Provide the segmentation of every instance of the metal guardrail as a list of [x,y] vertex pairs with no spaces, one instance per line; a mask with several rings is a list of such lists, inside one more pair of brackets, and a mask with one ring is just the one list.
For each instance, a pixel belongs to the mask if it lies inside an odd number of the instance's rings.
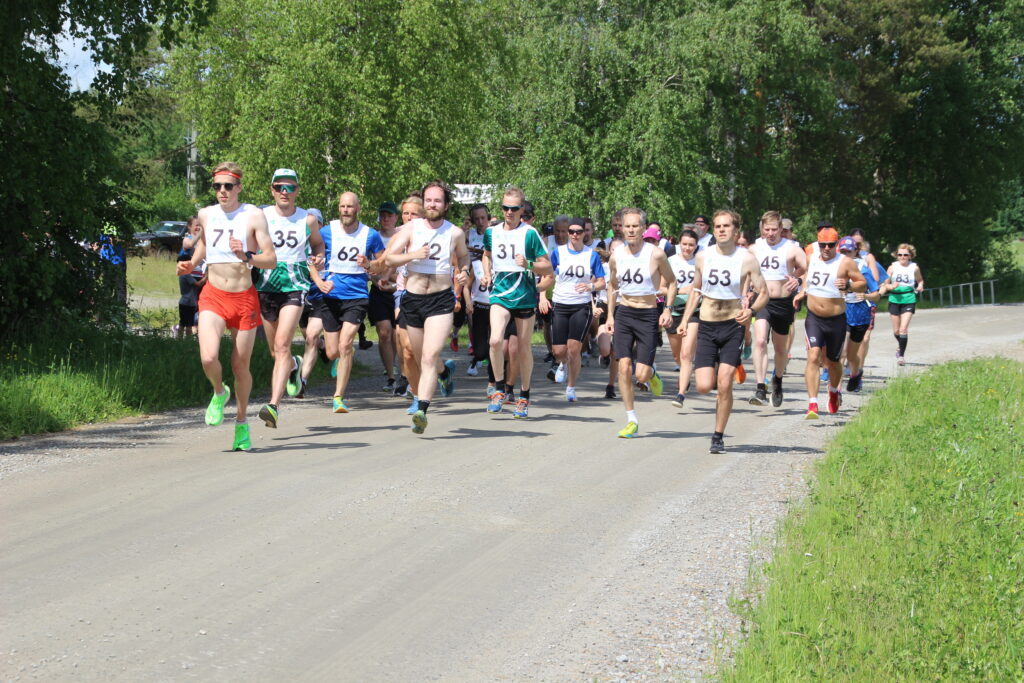
[[932,288],[927,288],[922,291],[921,298],[930,302],[938,301],[940,307],[943,306],[987,304],[995,304],[995,279],[963,283]]

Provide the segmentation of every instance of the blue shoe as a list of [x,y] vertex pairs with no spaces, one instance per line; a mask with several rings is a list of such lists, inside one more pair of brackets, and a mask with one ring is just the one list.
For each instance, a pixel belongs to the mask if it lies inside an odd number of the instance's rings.
[[824,383],[829,381],[829,372],[827,368],[822,368],[821,371],[821,379]]
[[513,417],[519,419],[523,419],[528,417],[528,412],[529,400],[521,397],[517,401],[516,406],[513,412]]
[[490,396],[490,401],[487,407],[487,412],[492,414],[501,413],[505,399],[505,393],[500,391],[496,391]]
[[337,376],[338,359],[336,359],[331,363],[330,376],[335,379]]
[[419,403],[418,399],[414,397],[410,405],[406,411],[408,415],[414,415],[419,409]]
[[439,391],[442,396],[447,397],[451,395],[454,391],[455,381],[454,383],[455,376],[454,371],[457,363],[453,360],[449,359],[444,362],[444,366],[448,371],[448,379],[442,379],[439,375],[438,379]]

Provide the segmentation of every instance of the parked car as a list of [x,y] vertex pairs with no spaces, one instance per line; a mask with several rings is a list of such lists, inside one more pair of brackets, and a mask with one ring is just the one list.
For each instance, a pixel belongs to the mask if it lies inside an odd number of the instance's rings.
[[136,249],[156,253],[167,253],[175,256],[182,248],[182,242],[187,233],[187,223],[183,221],[162,221],[152,226],[149,231],[134,233],[134,241]]

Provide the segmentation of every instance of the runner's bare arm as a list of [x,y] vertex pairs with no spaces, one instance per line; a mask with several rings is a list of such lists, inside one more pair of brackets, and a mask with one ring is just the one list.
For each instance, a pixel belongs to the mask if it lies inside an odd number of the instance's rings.
[[755,257],[749,253],[744,260],[744,269],[749,285],[750,290],[754,291],[757,295],[750,307],[741,309],[740,313],[736,316],[737,321],[743,324],[767,305],[769,299],[767,286]]
[[451,251],[456,262],[456,269],[455,280],[458,285],[463,286],[471,280],[471,258],[467,246],[465,232],[459,228],[454,228],[452,237],[453,243],[453,247]]
[[655,254],[658,271],[661,276],[663,284],[667,283],[665,298],[665,305],[659,320],[661,327],[669,327],[672,321],[671,311],[672,303],[675,299],[677,292],[678,284],[664,251]]
[[325,252],[325,245],[322,237],[320,233],[318,222],[314,216],[310,215],[307,218],[307,227],[309,231],[309,243],[316,268],[322,267],[324,262]]
[[[267,221],[263,211],[253,207],[250,212],[249,224],[252,236],[258,248],[258,253],[254,255],[249,263],[254,267],[265,269],[273,269],[277,263],[276,253],[273,242],[270,236]],[[244,253],[239,257],[245,260]]]
[[614,330],[614,313],[618,286],[616,265],[614,253],[613,252],[608,261],[607,294],[608,311],[605,327],[609,334],[612,334]]

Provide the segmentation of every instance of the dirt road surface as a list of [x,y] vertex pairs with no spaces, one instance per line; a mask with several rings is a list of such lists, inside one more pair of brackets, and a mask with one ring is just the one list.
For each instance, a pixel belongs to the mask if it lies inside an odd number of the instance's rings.
[[[461,363],[455,396],[434,402],[426,435],[411,434],[404,401],[379,394],[379,379],[366,380],[350,400],[351,414],[333,415],[327,395],[285,405],[279,430],[253,422],[254,451],[232,454],[230,417],[218,428],[205,427],[198,409],[0,444],[0,671],[3,680],[201,680],[490,681],[675,680],[705,676],[733,639],[739,624],[726,605],[730,596],[741,595],[750,565],[768,554],[776,522],[806,492],[806,476],[828,438],[896,369],[888,315],[879,315],[865,394],[847,396],[842,415],[805,423],[801,344],[796,344],[782,409],[750,407],[753,378],[741,387],[726,439],[728,455],[708,455],[714,398],[691,398],[683,411],[671,407],[672,379],[663,398],[639,400],[641,439],[615,439],[625,420],[621,402],[602,399],[606,370],[585,368],[579,403],[570,406],[538,365],[529,420],[485,414],[484,378],[467,378]],[[1024,309],[1018,305],[922,311],[913,321],[906,373],[941,360],[996,353],[1021,357]],[[670,368],[666,345],[658,364]],[[377,364],[374,349],[362,361]]]

